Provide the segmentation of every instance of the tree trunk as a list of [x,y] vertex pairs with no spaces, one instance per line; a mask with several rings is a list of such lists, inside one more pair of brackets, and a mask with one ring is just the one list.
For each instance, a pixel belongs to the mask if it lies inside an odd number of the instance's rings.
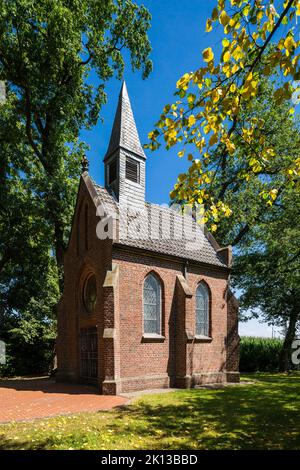
[[59,279],[59,285],[60,295],[62,295],[63,291],[64,278],[63,273],[63,269],[64,255],[65,249],[63,237],[63,228],[61,225],[60,221],[55,221],[55,253]]
[[296,308],[292,310],[289,320],[288,328],[287,329],[282,348],[280,352],[279,359],[279,372],[286,372],[290,369],[291,361],[291,349],[292,343],[295,337],[296,331],[296,327],[297,321],[299,317],[299,313]]

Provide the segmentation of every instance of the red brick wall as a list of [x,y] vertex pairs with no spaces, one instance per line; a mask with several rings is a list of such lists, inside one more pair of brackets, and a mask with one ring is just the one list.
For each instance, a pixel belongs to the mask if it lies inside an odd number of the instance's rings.
[[[73,227],[69,243],[64,260],[64,269],[65,275],[63,296],[58,305],[58,334],[56,347],[57,351],[57,363],[58,370],[57,379],[78,382],[80,377],[79,350],[79,334],[81,328],[97,327],[98,334],[99,356],[98,372],[100,386],[104,377],[104,366],[105,354],[103,332],[104,326],[103,322],[104,300],[103,284],[107,270],[111,270],[111,258],[112,244],[110,240],[101,241],[96,236],[96,224],[100,221],[96,214],[96,208],[84,183],[80,184],[77,205],[75,210]],[[97,289],[98,294],[95,308],[93,313],[86,313],[82,300],[82,290],[85,279],[91,271],[96,275]]]
[[[195,335],[195,295],[191,298],[186,298],[184,294],[176,284],[176,275],[182,273],[182,264],[165,260],[118,250],[113,250],[113,259],[120,267],[119,281],[120,297],[120,363],[121,389],[126,390],[167,385],[188,386],[204,382],[225,380],[226,349],[225,344],[227,333],[227,311],[226,294],[228,273],[206,268],[196,267],[190,267],[187,277],[189,286],[194,294],[199,281],[205,281],[211,290],[211,327],[212,341],[207,341],[194,339],[187,341],[186,330],[193,336]],[[146,275],[151,271],[155,272],[162,281],[163,291],[163,328],[164,340],[143,340],[143,283]]]
[[[183,271],[183,262],[124,250],[112,245],[110,240],[101,241],[96,236],[96,226],[99,220],[96,214],[96,207],[86,185],[81,181],[70,241],[65,257],[65,285],[63,297],[58,305],[58,329],[57,348],[58,370],[57,379],[78,382],[80,378],[79,336],[81,328],[97,327],[99,356],[98,363],[98,383],[100,391],[110,394],[140,389],[172,386],[185,387],[193,386],[198,383],[228,380],[238,380],[238,357],[237,306],[231,295],[227,298],[228,271],[191,264],[188,269],[187,280],[192,296],[187,296],[177,278]],[[143,338],[143,283],[146,276],[152,270],[162,281],[162,331],[163,339],[150,340]],[[211,340],[195,340],[195,292],[199,281],[206,281],[211,293]],[[82,290],[84,281],[89,273],[94,273],[96,277],[98,295],[94,312],[89,314],[85,311],[82,300]],[[107,273],[112,270],[113,263],[119,266],[118,282],[113,286],[102,287]],[[103,338],[104,328],[111,328],[115,331],[112,337]]]

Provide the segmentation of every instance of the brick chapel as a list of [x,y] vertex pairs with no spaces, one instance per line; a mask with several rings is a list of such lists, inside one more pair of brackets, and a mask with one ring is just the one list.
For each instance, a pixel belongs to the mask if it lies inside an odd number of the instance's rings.
[[197,223],[194,216],[176,211],[171,207],[160,206],[145,201],[146,157],[140,141],[125,83],[122,84],[108,149],[104,157],[105,185],[101,187],[93,181],[85,167],[81,176],[70,238],[64,261],[65,282],[63,295],[58,304],[57,380],[95,384],[102,394],[117,394],[136,390],[169,387],[187,388],[206,383],[239,381],[238,362],[238,304],[229,287],[232,258],[231,247],[221,248],[211,234]]

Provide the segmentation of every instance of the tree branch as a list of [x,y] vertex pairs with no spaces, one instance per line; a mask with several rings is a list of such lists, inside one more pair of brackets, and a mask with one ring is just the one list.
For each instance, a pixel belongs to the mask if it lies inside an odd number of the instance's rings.
[[25,105],[26,125],[26,134],[29,142],[36,155],[41,161],[42,162],[43,160],[42,155],[38,148],[38,147],[34,141],[32,134],[32,130],[31,125],[32,127],[31,116],[31,106],[30,95],[29,91],[27,87],[24,87],[25,97]]

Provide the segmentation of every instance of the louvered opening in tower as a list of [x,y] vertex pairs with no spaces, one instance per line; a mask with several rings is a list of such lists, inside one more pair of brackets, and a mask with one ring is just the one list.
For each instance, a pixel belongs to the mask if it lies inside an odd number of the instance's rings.
[[116,180],[117,176],[117,160],[115,159],[109,164],[108,171],[108,180],[109,184],[111,184]]
[[126,158],[126,179],[127,179],[134,182],[139,183],[139,163],[134,160],[130,158]]

